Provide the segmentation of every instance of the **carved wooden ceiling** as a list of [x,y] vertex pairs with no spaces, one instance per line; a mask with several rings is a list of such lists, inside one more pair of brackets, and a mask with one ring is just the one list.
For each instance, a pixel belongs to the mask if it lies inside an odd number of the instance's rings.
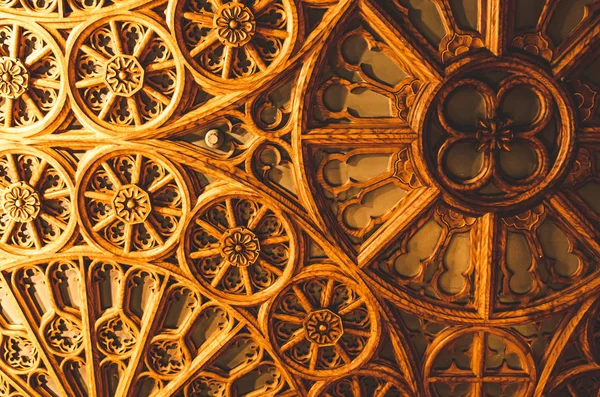
[[600,396],[600,0],[0,0],[0,396],[378,396]]

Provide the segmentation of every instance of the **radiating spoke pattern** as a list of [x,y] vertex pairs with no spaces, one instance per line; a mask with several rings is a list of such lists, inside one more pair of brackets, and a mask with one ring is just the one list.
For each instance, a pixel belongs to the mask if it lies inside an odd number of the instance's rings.
[[73,231],[76,221],[73,211],[73,187],[71,179],[72,171],[64,159],[54,158],[48,153],[24,147],[15,146],[10,148],[0,151],[0,249],[8,253],[24,255],[58,249],[65,244]]
[[0,132],[11,134],[25,134],[29,135],[42,132],[47,133],[53,131],[60,120],[56,120],[59,114],[66,95],[66,91],[61,50],[51,35],[39,27],[20,20],[3,19],[0,26]]
[[182,95],[183,89],[183,69],[166,31],[159,24],[143,16],[137,17],[123,15],[113,18],[106,18],[86,28],[79,36],[70,53],[69,59],[74,65],[75,73],[71,74],[70,82],[78,112],[91,127],[110,133],[116,128],[122,131],[140,131],[160,125],[173,113]]
[[140,153],[133,155],[126,151],[111,151],[87,165],[87,175],[78,187],[78,195],[84,204],[80,210],[84,227],[89,238],[105,250],[127,256],[150,257],[160,254],[172,246],[183,226],[183,219],[188,210],[189,203],[188,182],[175,166],[163,159],[150,154]]
[[283,0],[259,2],[253,1],[237,1],[226,0],[209,2],[197,1],[177,1],[172,23],[175,27],[175,32],[186,57],[197,72],[211,80],[218,82],[245,79],[262,76],[289,57],[297,27],[295,13],[290,12],[295,6],[293,1]]
[[217,199],[198,209],[191,219],[185,233],[189,238],[182,247],[185,253],[187,264],[198,280],[208,288],[221,296],[238,304],[254,304],[273,294],[277,290],[288,280],[295,266],[297,254],[295,248],[298,243],[295,233],[286,217],[281,213],[249,196],[228,196],[223,199]]
[[370,298],[360,293],[357,285],[351,280],[341,275],[329,274],[325,277],[319,276],[323,272],[317,264],[312,270],[308,268],[291,282],[277,297],[270,308],[271,319],[266,325],[282,359],[296,371],[310,377],[325,378],[334,374],[341,374],[359,366],[369,357],[371,351],[370,347],[377,343],[377,330],[379,326],[377,316],[370,315],[371,303]]

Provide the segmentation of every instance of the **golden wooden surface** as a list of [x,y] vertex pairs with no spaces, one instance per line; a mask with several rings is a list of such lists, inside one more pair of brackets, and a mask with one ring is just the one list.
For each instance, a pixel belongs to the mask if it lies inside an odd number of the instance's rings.
[[600,396],[600,1],[591,0],[0,0],[0,396],[379,396]]

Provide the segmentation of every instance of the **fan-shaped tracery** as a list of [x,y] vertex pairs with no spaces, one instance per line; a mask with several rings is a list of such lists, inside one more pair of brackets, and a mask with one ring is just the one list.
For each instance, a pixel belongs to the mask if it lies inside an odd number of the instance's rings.
[[597,0],[558,1],[442,0],[0,0],[0,365],[0,396],[187,396],[353,396],[585,396],[598,394],[599,343],[598,311],[600,244],[600,78],[600,9]]

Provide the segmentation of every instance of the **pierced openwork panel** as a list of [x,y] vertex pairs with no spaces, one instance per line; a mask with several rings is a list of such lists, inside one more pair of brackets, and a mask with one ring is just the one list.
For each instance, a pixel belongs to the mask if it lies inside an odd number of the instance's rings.
[[600,0],[0,0],[0,396],[251,397],[274,396],[588,397],[600,394]]

